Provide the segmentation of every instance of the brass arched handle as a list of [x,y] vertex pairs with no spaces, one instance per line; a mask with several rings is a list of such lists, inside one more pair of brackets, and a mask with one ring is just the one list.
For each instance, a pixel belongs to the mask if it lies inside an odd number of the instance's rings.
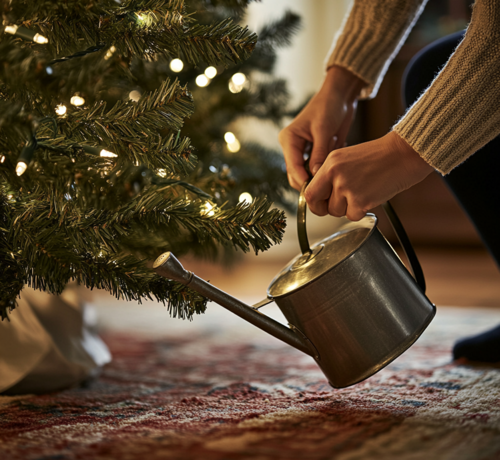
[[309,243],[306,226],[306,221],[307,203],[304,194],[306,188],[309,183],[309,180],[306,180],[302,186],[300,192],[297,213],[297,226],[298,238],[300,247],[302,254],[306,255],[311,253],[311,249]]

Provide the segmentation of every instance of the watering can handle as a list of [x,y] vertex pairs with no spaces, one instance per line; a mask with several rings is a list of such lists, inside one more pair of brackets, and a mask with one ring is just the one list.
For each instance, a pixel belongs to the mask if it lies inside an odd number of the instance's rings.
[[[382,206],[395,232],[409,262],[411,272],[422,292],[425,293],[426,285],[424,274],[419,261],[413,247],[401,222],[390,202],[388,201],[382,205]],[[299,244],[302,253],[307,255],[311,253],[306,227],[306,218],[307,204],[305,198],[304,193],[309,181],[306,181],[303,185],[300,192],[297,214],[297,224]]]

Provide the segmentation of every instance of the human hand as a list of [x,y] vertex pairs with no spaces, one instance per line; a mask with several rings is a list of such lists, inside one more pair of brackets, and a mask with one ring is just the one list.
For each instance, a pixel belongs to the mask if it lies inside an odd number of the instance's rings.
[[284,152],[288,175],[288,179],[291,186],[299,190],[304,182],[309,178],[304,166],[304,160],[303,155],[308,141],[313,145],[309,163],[311,172],[314,176],[331,151],[344,145],[351,124],[354,118],[359,93],[366,83],[351,72],[341,67],[333,66],[328,71],[324,82],[321,88],[289,126],[282,130],[279,135],[279,140]]
[[434,170],[415,150],[395,132],[391,132],[380,139],[357,145],[332,151],[316,175],[305,190],[305,197],[311,211],[316,215],[323,216],[328,214],[338,217],[345,216],[352,221],[358,221],[365,215],[367,211],[385,202],[397,194],[421,181]]

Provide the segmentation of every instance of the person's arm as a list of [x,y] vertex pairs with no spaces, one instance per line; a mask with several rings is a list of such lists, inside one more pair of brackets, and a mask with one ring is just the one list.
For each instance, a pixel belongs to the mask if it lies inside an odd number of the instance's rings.
[[343,146],[354,116],[358,98],[369,98],[374,96],[390,62],[398,50],[421,11],[426,0],[355,0],[341,31],[335,40],[333,50],[327,61],[328,69],[322,87],[292,123],[279,134],[285,157],[289,181],[294,188],[299,189],[308,176],[304,168],[303,154],[307,142],[311,142],[313,146],[310,163],[311,171],[315,174],[331,151]]
[[311,210],[318,215],[331,214],[335,216],[345,215],[352,220],[358,220],[369,210],[424,179],[435,168],[445,174],[492,139],[500,135],[500,3],[495,0],[476,0],[471,22],[464,39],[432,84],[389,134],[379,139],[352,147],[335,150],[329,156],[306,190],[306,199]]
[[443,174],[448,173],[467,158],[500,134],[500,3],[496,0],[477,0],[473,9],[472,19],[463,40],[430,86],[393,129],[405,141],[428,163]]

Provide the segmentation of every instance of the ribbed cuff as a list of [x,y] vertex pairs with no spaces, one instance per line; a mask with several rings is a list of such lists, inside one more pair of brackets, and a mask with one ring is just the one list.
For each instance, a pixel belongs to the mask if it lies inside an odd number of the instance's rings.
[[361,93],[361,99],[369,99],[375,97],[388,67],[399,50],[415,22],[418,18],[427,0],[355,0],[351,10],[340,32],[333,43],[331,52],[326,63],[327,68],[337,65],[347,69],[369,84]]
[[[393,129],[420,154],[422,158],[444,175],[500,134],[500,32],[500,6],[493,8],[491,1],[486,8],[483,2],[477,1],[471,24],[464,39],[441,72],[427,90],[408,111]],[[491,8],[499,10],[492,12]]]

